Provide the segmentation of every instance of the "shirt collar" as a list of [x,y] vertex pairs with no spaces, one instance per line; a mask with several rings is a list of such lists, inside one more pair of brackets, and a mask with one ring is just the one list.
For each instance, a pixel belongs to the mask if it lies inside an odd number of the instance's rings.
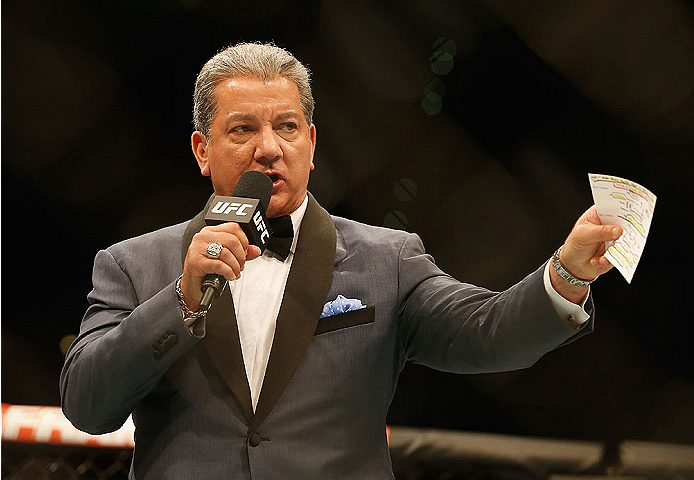
[[295,211],[290,214],[294,232],[294,236],[291,248],[290,253],[294,254],[298,238],[299,230],[308,205],[308,195],[306,195],[302,203]]

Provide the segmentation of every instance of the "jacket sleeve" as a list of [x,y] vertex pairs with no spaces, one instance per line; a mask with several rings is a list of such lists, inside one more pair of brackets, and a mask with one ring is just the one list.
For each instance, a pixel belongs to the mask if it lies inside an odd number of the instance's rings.
[[542,277],[544,265],[518,283],[503,292],[496,292],[458,281],[440,270],[426,253],[418,235],[409,235],[402,244],[399,256],[399,334],[407,360],[441,370],[460,373],[479,373],[512,370],[531,366],[547,352],[591,331],[593,322],[592,298],[585,306],[591,317],[579,331],[570,328],[556,313],[545,290]]
[[89,306],[81,324],[79,335],[68,350],[60,379],[61,401],[64,414],[77,428],[92,434],[100,434],[116,430],[123,424],[138,402],[154,388],[172,363],[191,347],[198,340],[185,327],[175,292],[175,282],[170,282],[147,299],[140,299],[127,271],[123,269],[111,252],[105,249],[96,255],[93,272],[93,289],[88,296]]

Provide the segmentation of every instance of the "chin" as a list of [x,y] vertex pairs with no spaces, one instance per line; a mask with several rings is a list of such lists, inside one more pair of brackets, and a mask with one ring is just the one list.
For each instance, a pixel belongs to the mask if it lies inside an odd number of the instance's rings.
[[285,213],[283,210],[285,206],[283,206],[273,205],[273,202],[271,201],[267,211],[266,215],[268,218],[272,218],[283,215]]
[[280,194],[273,194],[271,197],[266,215],[268,218],[272,218],[292,213],[296,209],[302,204],[304,198],[298,198],[295,196]]

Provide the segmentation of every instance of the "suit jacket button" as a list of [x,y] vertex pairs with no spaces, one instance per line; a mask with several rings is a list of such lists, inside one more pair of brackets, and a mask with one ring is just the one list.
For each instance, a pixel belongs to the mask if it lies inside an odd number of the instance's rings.
[[255,447],[259,445],[261,440],[260,436],[257,432],[253,432],[255,433],[251,434],[248,440],[249,444],[253,447]]

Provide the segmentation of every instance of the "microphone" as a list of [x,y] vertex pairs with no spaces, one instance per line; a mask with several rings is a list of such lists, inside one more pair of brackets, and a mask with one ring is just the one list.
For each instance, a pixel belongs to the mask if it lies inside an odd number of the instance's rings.
[[[263,252],[272,233],[266,214],[273,188],[271,179],[266,175],[257,171],[248,171],[241,176],[231,196],[215,195],[205,215],[205,224],[210,225],[217,225],[228,222],[238,223],[251,244],[258,246]],[[204,277],[201,287],[203,294],[200,307],[203,311],[209,308],[213,300],[221,294],[225,281],[223,276],[216,274],[209,274]]]

